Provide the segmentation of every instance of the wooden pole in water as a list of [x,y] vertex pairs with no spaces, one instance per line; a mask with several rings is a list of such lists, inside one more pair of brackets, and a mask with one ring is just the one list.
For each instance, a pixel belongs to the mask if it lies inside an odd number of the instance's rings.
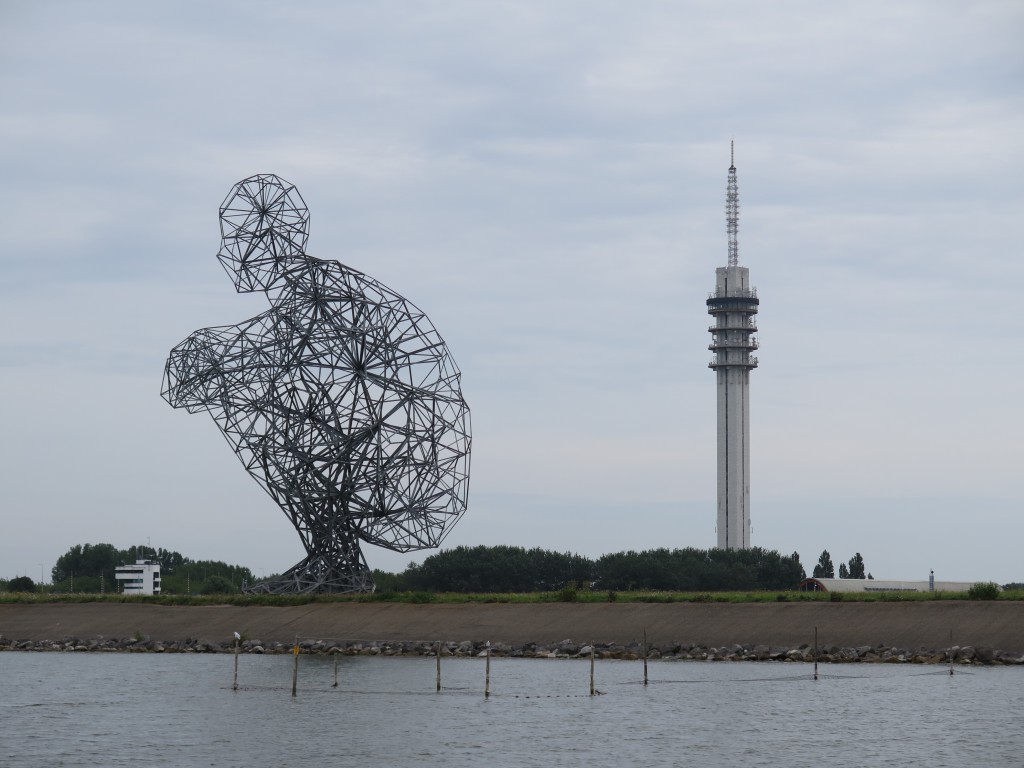
[[337,688],[338,686],[339,653],[335,651],[334,656],[334,676],[333,683],[332,687]]
[[649,652],[647,640],[646,628],[643,633],[643,682],[644,686],[648,686],[648,658]]
[[234,665],[233,684],[232,689],[237,691],[238,687],[238,672],[239,650],[239,639],[236,632],[234,652]]
[[953,630],[951,626],[950,633],[950,637],[948,653],[949,659],[949,674],[951,677],[954,673],[953,660],[953,652],[952,648],[953,644]]
[[293,651],[294,659],[291,696],[296,697],[297,695],[297,682],[299,658],[299,652],[300,652],[298,635],[296,636]]
[[490,697],[490,670],[491,648],[490,641],[487,641],[486,645],[485,690],[485,698]]
[[590,696],[594,696],[596,691],[595,686],[595,650],[593,641],[591,641],[590,648]]
[[815,625],[814,642],[814,680],[818,680],[818,629]]
[[442,687],[441,682],[441,648],[442,644],[441,641],[437,641],[436,658],[436,691],[440,692]]

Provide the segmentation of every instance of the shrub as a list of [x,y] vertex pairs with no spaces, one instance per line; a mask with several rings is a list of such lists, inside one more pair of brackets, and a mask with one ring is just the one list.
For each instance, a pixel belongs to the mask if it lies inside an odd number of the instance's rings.
[[655,603],[671,603],[676,601],[671,593],[664,593],[656,592],[647,594],[644,599],[644,602]]
[[357,602],[390,602],[399,601],[400,597],[398,593],[390,589],[384,589],[368,593],[360,593],[355,598]]
[[204,593],[211,594],[230,594],[238,591],[234,586],[231,581],[224,577],[219,575],[212,575],[204,582],[201,588]]
[[968,591],[968,598],[971,600],[995,600],[999,598],[1000,589],[998,585],[992,582],[980,582],[972,585]]
[[567,586],[558,591],[558,602],[576,602],[578,595],[576,588],[571,586]]
[[8,583],[7,588],[9,592],[36,592],[36,585],[30,577],[26,576],[12,578]]
[[842,593],[836,592],[831,592],[829,598],[831,602],[840,602],[844,599]]

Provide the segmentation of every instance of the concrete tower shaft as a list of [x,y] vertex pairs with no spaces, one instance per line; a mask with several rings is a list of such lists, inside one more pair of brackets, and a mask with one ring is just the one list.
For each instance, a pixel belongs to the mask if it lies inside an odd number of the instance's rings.
[[713,335],[709,348],[715,354],[708,366],[717,372],[717,536],[719,549],[750,548],[750,479],[749,402],[749,374],[759,363],[752,353],[757,347],[755,317],[759,303],[756,290],[749,286],[749,269],[738,266],[738,194],[735,165],[730,165],[726,209],[729,240],[728,266],[716,268],[716,287],[707,300],[707,311],[716,321],[708,330]]

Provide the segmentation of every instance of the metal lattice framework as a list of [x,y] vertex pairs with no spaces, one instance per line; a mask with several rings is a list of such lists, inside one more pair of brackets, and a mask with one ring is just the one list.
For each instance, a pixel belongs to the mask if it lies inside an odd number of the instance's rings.
[[728,239],[728,267],[738,267],[739,197],[736,168],[734,162],[734,142],[731,142],[731,164],[728,172],[726,206],[727,231]]
[[309,216],[296,187],[273,175],[257,175],[237,183],[220,208],[222,244],[218,257],[240,292],[264,291],[272,308],[241,324],[200,329],[170,351],[161,394],[173,407],[210,413],[249,473],[281,507],[298,532],[308,556],[278,578],[255,585],[247,591],[263,593],[370,591],[374,583],[359,546],[363,542],[402,552],[438,546],[467,507],[470,454],[470,414],[460,390],[460,374],[443,341],[426,316],[410,302],[373,279],[334,261],[319,260],[306,254]]

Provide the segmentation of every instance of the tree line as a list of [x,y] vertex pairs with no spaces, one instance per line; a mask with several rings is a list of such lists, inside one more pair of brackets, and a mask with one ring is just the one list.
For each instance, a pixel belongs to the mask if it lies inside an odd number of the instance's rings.
[[[759,548],[733,550],[684,548],[664,548],[607,554],[594,559],[572,553],[504,545],[459,546],[430,555],[421,564],[411,563],[402,573],[373,572],[378,591],[403,591],[499,593],[556,591],[566,588],[617,591],[648,590],[693,591],[719,591],[784,590],[794,588],[806,575],[798,553],[787,555]],[[54,592],[116,592],[115,567],[145,558],[161,563],[162,592],[170,594],[234,593],[255,580],[249,568],[210,560],[193,560],[175,551],[138,545],[120,549],[109,543],[75,545],[58,558],[51,572]],[[839,578],[869,578],[860,552],[855,554],[848,563],[840,563]],[[834,578],[835,569],[828,551],[824,550],[813,572],[814,577]],[[32,592],[35,586],[28,577],[21,577],[10,585]]]
[[51,572],[53,592],[116,592],[118,587],[113,573],[117,566],[145,559],[159,563],[161,567],[161,592],[172,594],[205,594],[238,592],[245,582],[253,583],[254,578],[250,570],[244,566],[230,565],[221,561],[195,560],[184,556],[178,552],[157,547],[135,545],[120,550],[110,543],[88,544],[74,545],[58,558]]
[[[874,579],[870,573],[866,573],[865,564],[862,554],[858,552],[846,563],[839,563],[839,579]],[[812,573],[812,578],[835,578],[835,568],[828,550],[824,550],[820,556],[818,562],[815,566]]]
[[648,590],[696,591],[747,590],[781,590],[794,588],[806,575],[798,554],[786,555],[760,548],[734,550],[712,549],[658,549],[607,554],[593,560],[581,555],[509,546],[481,546],[461,546],[431,555],[418,565],[413,563],[401,574],[374,573],[379,589],[398,591],[473,592],[532,592],[558,590],[568,587],[615,591]]

